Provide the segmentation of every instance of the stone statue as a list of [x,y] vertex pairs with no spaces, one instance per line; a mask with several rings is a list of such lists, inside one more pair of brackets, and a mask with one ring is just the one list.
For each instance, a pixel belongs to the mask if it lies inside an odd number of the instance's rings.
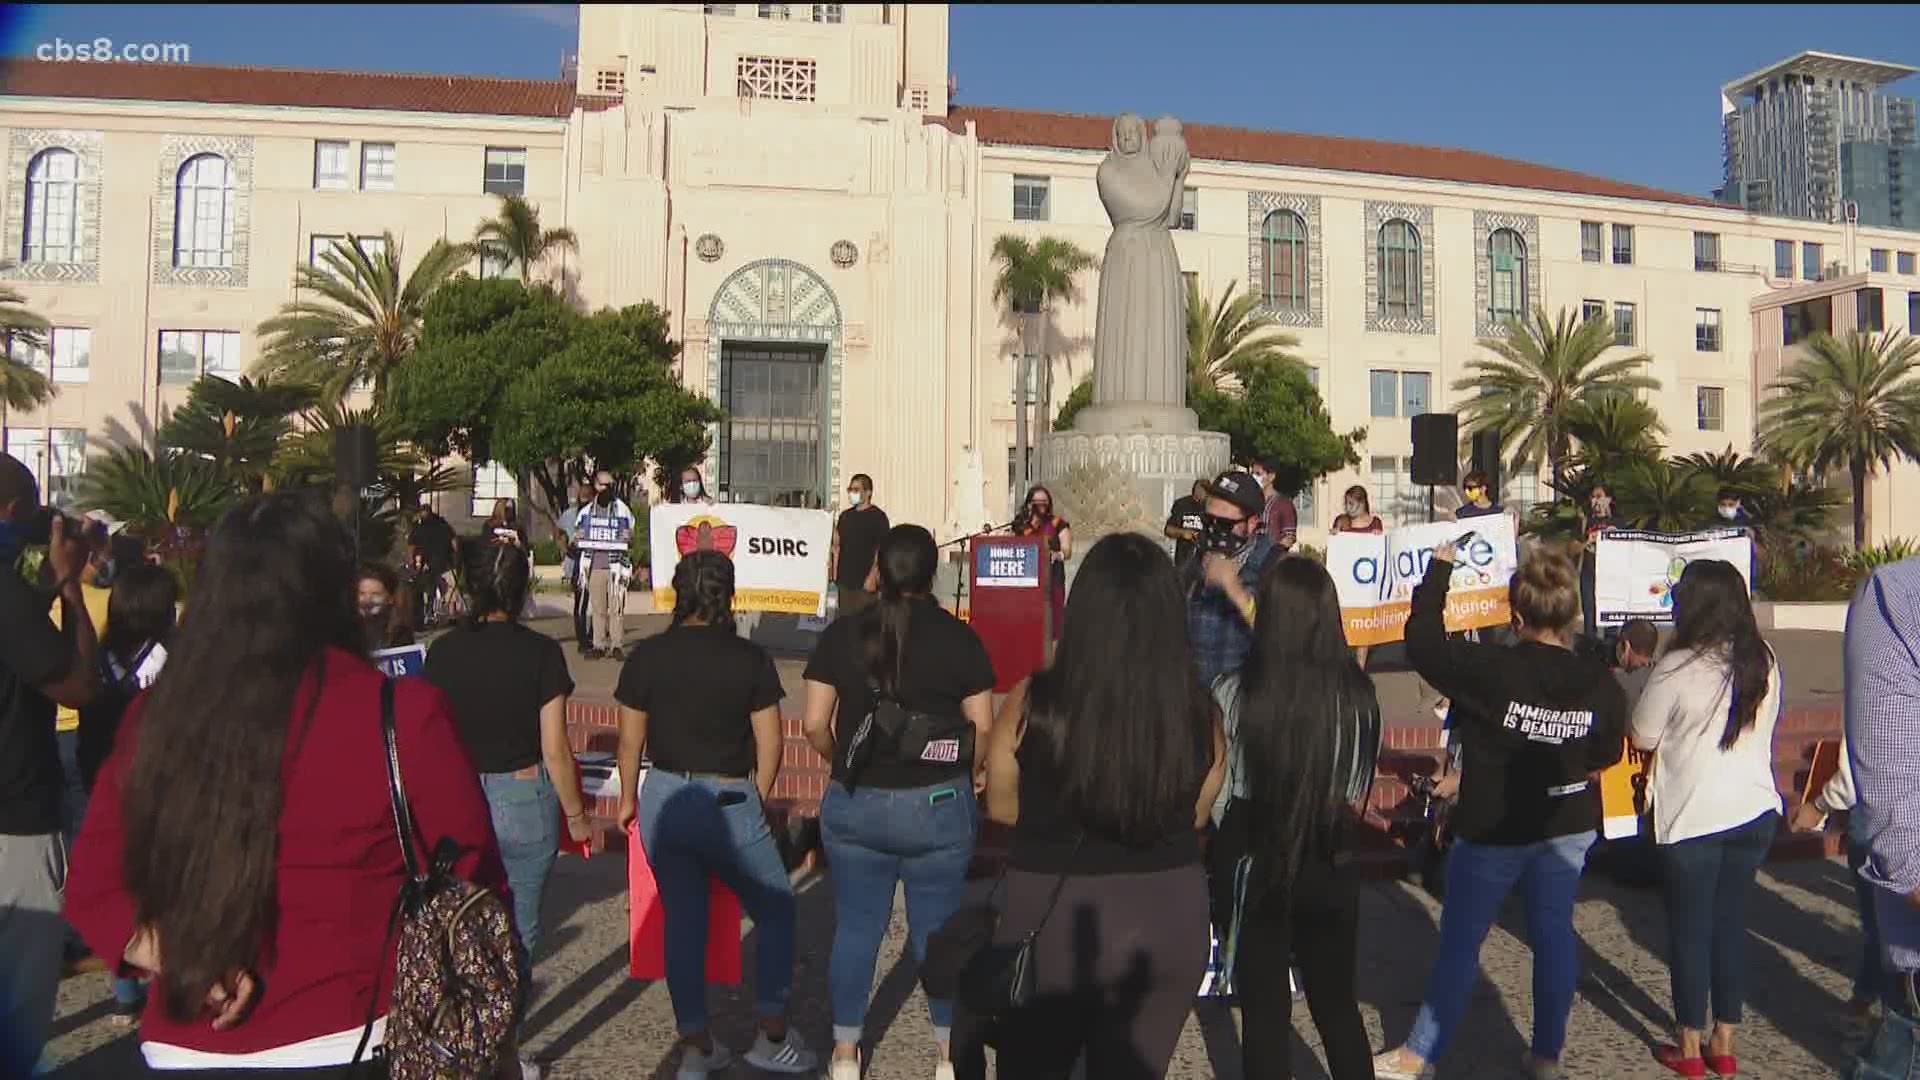
[[1088,431],[1149,430],[1194,430],[1193,412],[1185,408],[1186,372],[1185,289],[1169,229],[1179,223],[1190,157],[1179,122],[1170,116],[1157,120],[1151,140],[1142,117],[1128,112],[1115,119],[1110,152],[1096,171],[1097,190],[1113,225],[1100,275],[1093,360],[1094,404],[1075,426]]

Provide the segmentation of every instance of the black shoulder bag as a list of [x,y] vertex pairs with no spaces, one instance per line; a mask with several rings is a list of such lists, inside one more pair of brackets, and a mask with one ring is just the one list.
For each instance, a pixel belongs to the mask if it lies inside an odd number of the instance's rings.
[[865,769],[879,759],[902,764],[963,765],[970,767],[974,759],[974,725],[963,717],[951,718],[908,709],[897,697],[886,694],[875,682],[868,682],[873,704],[847,742],[841,757],[846,786],[853,790]]

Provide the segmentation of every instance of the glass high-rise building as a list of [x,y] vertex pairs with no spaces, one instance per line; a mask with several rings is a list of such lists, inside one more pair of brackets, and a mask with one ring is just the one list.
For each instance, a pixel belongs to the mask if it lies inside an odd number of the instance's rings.
[[1909,66],[1808,51],[1726,84],[1722,91],[1725,185],[1716,195],[1721,201],[1760,213],[1824,221],[1856,220],[1862,224],[1920,230],[1920,145],[1916,145],[1916,101],[1886,92],[1886,87],[1920,70]]

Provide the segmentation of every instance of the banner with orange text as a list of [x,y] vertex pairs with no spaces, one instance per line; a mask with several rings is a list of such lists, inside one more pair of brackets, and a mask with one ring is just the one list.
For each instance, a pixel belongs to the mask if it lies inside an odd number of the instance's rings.
[[1424,575],[1434,546],[1473,533],[1467,543],[1457,549],[1445,620],[1449,631],[1505,625],[1510,620],[1508,586],[1517,563],[1513,518],[1503,514],[1471,519],[1400,527],[1381,535],[1342,533],[1329,537],[1326,565],[1336,584],[1348,643],[1356,647],[1402,641],[1412,591]]

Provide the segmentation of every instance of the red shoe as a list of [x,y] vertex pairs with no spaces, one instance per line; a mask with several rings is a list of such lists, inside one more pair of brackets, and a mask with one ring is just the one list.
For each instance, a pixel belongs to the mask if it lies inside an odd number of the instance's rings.
[[1734,1077],[1738,1075],[1738,1067],[1736,1055],[1705,1055],[1704,1061],[1708,1070],[1722,1077]]
[[1704,1080],[1707,1074],[1707,1064],[1703,1057],[1682,1057],[1679,1048],[1671,1044],[1658,1044],[1653,1049],[1653,1056],[1658,1063],[1673,1072],[1690,1080]]

